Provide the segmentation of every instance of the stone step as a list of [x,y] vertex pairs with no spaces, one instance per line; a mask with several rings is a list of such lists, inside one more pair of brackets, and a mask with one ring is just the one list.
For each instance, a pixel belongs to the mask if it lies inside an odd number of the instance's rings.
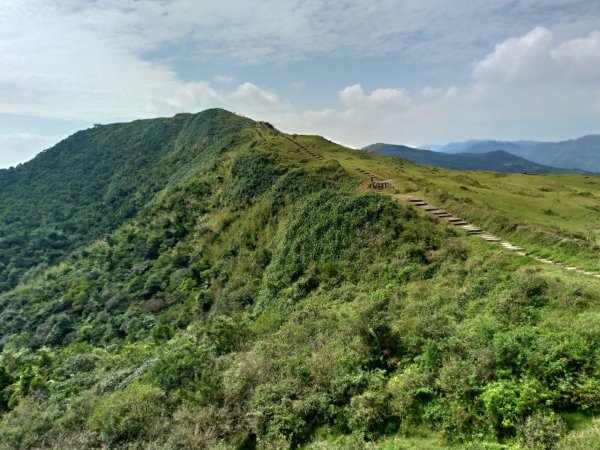
[[411,201],[412,205],[417,206],[425,206],[428,204],[425,202],[412,202]]
[[435,211],[431,211],[432,214],[436,215],[445,214],[449,214],[445,211],[441,210],[437,210]]
[[501,245],[504,248],[508,250],[515,251],[522,251],[523,249],[523,248],[516,246],[507,242],[501,242],[500,246]]
[[495,236],[484,234],[480,234],[479,237],[480,237],[486,241],[491,242],[500,242],[501,240],[501,239]]
[[423,208],[425,209],[425,210],[430,212],[435,211],[439,210],[438,209],[437,207],[429,206]]
[[460,218],[454,217],[448,219],[449,222],[464,222],[464,220]]
[[409,202],[412,203],[421,203],[424,201],[420,199],[409,199]]
[[452,225],[459,226],[468,225],[468,222],[464,221],[460,221],[462,222],[452,222]]

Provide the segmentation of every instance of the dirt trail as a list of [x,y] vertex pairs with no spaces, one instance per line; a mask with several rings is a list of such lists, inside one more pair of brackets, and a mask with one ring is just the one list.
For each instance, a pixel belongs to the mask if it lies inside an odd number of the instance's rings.
[[326,159],[321,155],[316,153],[286,134],[281,133],[277,131],[269,125],[263,122],[257,122],[258,126],[253,129],[258,133],[260,137],[264,139],[266,135],[273,134],[284,138],[292,143],[296,146],[301,150],[317,160],[323,161]]
[[324,162],[325,158],[323,156],[316,153],[306,147],[291,137],[284,134],[280,135],[283,137],[294,144],[303,151],[305,152],[314,158],[319,160]]

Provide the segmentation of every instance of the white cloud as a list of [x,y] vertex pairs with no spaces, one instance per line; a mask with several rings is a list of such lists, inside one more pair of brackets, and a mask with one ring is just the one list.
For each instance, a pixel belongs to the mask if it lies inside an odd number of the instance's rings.
[[549,30],[543,27],[536,27],[524,36],[516,38],[511,38],[501,43],[496,45],[494,52],[490,53],[482,60],[476,63],[473,70],[473,77],[478,80],[496,82],[509,82],[532,81],[536,82],[553,70],[552,63],[549,53],[553,40],[553,35]]
[[285,102],[281,102],[276,94],[260,88],[252,83],[246,82],[239,85],[236,90],[227,95],[228,102],[245,113],[259,113],[263,112],[274,113],[281,112],[282,108],[286,108],[288,106]]
[[339,93],[339,97],[345,105],[351,108],[384,108],[403,109],[411,106],[411,100],[408,92],[404,89],[375,89],[369,95],[365,94],[361,85],[357,84],[345,88]]
[[[323,135],[352,147],[360,147],[377,142],[396,143],[415,146],[476,138],[525,139],[563,139],[600,131],[594,118],[600,114],[600,90],[578,89],[557,93],[555,85],[525,86],[489,85],[485,87],[475,83],[464,87],[429,88],[427,97],[419,91],[405,93],[410,102],[401,102],[398,108],[390,107],[389,103],[372,101],[374,91],[366,93],[355,86],[349,86],[342,90],[345,100],[341,109],[329,108],[273,115],[269,120],[283,131]],[[406,91],[401,88],[393,91]]]
[[0,45],[3,50],[3,56],[0,60],[0,112],[15,114],[68,118],[92,118],[96,120],[123,117],[145,117],[173,112],[179,109],[196,109],[208,106],[218,100],[218,96],[207,83],[182,83],[172,70],[163,65],[145,61],[129,49],[110,39],[94,28],[92,19],[86,16],[62,15],[60,9],[48,2],[41,2],[35,9],[26,1],[12,2],[0,4]]
[[[182,111],[197,111],[217,106],[233,109],[243,113],[250,113],[279,106],[279,100],[276,95],[250,83],[243,83],[233,90],[225,87],[235,80],[231,75],[216,75],[213,79],[224,87],[218,90],[207,81],[182,81],[174,71],[165,64],[143,60],[136,50],[151,47],[150,39],[144,38],[124,46],[118,33],[106,34],[104,28],[114,20],[113,26],[124,25],[134,26],[133,20],[120,9],[100,8],[99,3],[91,3],[81,10],[79,2],[56,3],[42,1],[34,7],[25,0],[0,3],[0,49],[3,55],[0,61],[0,113],[84,120],[103,121],[169,115]],[[139,2],[146,6],[151,13],[156,7],[153,2]]]
[[334,140],[358,147],[381,141],[413,145],[473,138],[536,139],[560,139],[599,132],[597,117],[600,113],[600,86],[596,83],[587,83],[582,81],[597,79],[600,59],[600,32],[592,32],[588,36],[559,42],[548,29],[537,27],[523,36],[512,38],[496,45],[494,51],[473,64],[472,80],[461,86],[426,86],[412,91],[405,88],[376,89],[366,93],[360,84],[350,85],[339,91],[342,109],[308,110],[304,112],[275,118],[274,123],[288,130],[330,135]]
[[393,36],[413,32],[427,24],[428,3],[444,3],[439,0],[417,1],[383,0],[375,4],[364,0],[355,0],[348,2],[323,2],[319,0],[305,0],[300,2],[265,0],[251,4],[242,0],[191,2],[187,0],[140,0],[133,2],[110,0],[99,2],[32,0],[21,0],[25,8],[52,12],[66,20],[73,18],[83,23],[93,33],[108,35],[122,47],[135,52],[143,52],[155,49],[167,44],[175,47],[183,42],[191,45],[197,55],[229,58],[243,64],[256,64],[267,60],[286,61],[303,58],[306,53],[320,53],[351,50],[364,53],[389,51],[396,45]]
[[431,100],[442,97],[448,98],[452,98],[459,94],[459,89],[454,86],[448,88],[444,88],[427,86],[423,88],[419,93],[422,98],[427,100]]
[[573,78],[579,80],[596,80],[600,79],[600,31],[593,31],[586,37],[573,39],[565,42],[550,51],[550,55],[556,62],[564,73]]
[[531,83],[552,82],[570,79],[574,81],[596,80],[600,78],[600,31],[593,31],[587,37],[571,39],[561,43],[555,44],[556,39],[551,31],[543,27],[538,26],[522,37],[511,38],[497,45],[494,51],[481,60],[476,62],[472,72],[475,79],[482,82],[501,83],[514,83],[527,82]]

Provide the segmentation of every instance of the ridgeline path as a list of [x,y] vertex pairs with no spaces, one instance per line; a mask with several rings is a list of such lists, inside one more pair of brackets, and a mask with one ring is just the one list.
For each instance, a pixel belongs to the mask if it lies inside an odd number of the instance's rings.
[[258,126],[254,128],[261,138],[265,139],[265,134],[274,134],[283,138],[289,141],[299,148],[299,149],[308,154],[312,157],[320,161],[324,161],[326,159],[321,155],[316,153],[294,139],[290,136],[279,132],[274,129],[264,122],[257,122]]

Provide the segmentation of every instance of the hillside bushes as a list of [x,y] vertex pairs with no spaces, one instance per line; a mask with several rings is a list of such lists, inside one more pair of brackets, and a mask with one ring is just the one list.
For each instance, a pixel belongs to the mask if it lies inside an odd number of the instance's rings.
[[[598,284],[541,272],[521,259],[457,234],[453,229],[378,194],[358,194],[336,161],[319,168],[289,166],[284,139],[271,138],[269,150],[283,146],[279,158],[244,139],[247,124],[213,112],[208,116],[218,138],[205,156],[208,169],[182,171],[134,217],[104,238],[71,252],[62,264],[31,277],[27,283],[0,295],[0,449],[31,448],[195,449],[200,448],[493,448],[584,448],[598,441],[593,415],[599,412],[600,325]],[[191,154],[171,157],[196,160],[207,146],[192,137],[205,123],[192,122],[178,144],[178,151],[194,148]],[[239,130],[223,138],[221,128]]]

